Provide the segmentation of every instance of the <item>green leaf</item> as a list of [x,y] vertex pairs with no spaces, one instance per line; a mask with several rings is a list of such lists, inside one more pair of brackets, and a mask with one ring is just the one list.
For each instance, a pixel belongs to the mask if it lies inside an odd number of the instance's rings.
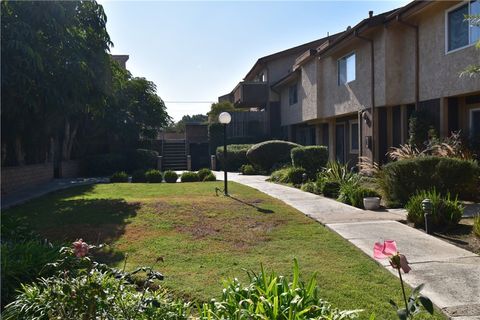
[[430,299],[424,296],[420,296],[419,299],[420,302],[427,311],[431,314],[435,313],[434,312],[433,304]]
[[419,294],[422,289],[423,291],[424,285],[423,283],[421,284],[415,288],[413,290],[412,295],[416,295]]
[[397,309],[397,314],[400,320],[407,320],[407,310],[405,309],[399,309],[398,311]]
[[392,306],[396,311],[398,309],[398,305],[391,299],[389,301],[390,305],[392,305]]
[[372,313],[369,318],[369,320],[375,320],[376,316],[375,318],[375,313]]

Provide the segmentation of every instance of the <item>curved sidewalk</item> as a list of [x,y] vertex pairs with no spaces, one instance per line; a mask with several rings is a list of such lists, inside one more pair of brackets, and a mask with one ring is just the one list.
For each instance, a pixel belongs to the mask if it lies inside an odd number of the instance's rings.
[[[413,270],[403,278],[412,288],[424,282],[425,286],[422,293],[427,296],[452,319],[459,320],[480,320],[480,256],[455,246],[403,224],[397,221],[405,220],[405,214],[401,211],[368,211],[349,206],[331,199],[305,192],[298,189],[265,181],[266,176],[245,176],[234,173],[228,173],[229,180],[249,186],[267,194],[284,202],[331,229],[353,244],[373,259],[373,248],[374,242],[389,239],[396,240],[399,250],[406,255]],[[387,261],[379,261],[384,267],[397,276],[389,265]],[[217,179],[223,179],[223,172],[216,172]]]

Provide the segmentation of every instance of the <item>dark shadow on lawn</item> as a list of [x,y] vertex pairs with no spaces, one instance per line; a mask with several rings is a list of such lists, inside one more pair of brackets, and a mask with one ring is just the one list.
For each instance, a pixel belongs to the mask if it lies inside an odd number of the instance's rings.
[[243,204],[254,208],[258,211],[265,214],[270,214],[275,212],[273,211],[268,209],[264,209],[253,204],[234,197],[232,195],[228,195],[228,197],[234,200]]

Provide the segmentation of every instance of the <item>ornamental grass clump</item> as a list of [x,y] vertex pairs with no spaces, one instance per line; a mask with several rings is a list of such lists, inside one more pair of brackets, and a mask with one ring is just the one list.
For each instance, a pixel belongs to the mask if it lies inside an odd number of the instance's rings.
[[334,307],[319,296],[320,290],[317,284],[315,273],[307,283],[300,280],[298,263],[295,258],[292,281],[273,272],[268,275],[261,266],[261,272],[257,274],[251,271],[247,272],[249,279],[249,283],[243,285],[238,279],[234,279],[227,283],[219,300],[212,299],[209,303],[205,303],[201,309],[201,319],[268,319],[295,320],[318,319],[356,319],[360,310],[340,310]]
[[425,199],[430,199],[432,206],[432,211],[429,218],[429,226],[440,228],[452,226],[458,224],[463,214],[463,207],[457,198],[452,198],[448,192],[446,196],[443,196],[434,189],[427,191],[421,191],[409,199],[405,207],[407,210],[407,220],[414,223],[416,227],[424,227],[425,222],[424,213],[422,206],[422,201]]

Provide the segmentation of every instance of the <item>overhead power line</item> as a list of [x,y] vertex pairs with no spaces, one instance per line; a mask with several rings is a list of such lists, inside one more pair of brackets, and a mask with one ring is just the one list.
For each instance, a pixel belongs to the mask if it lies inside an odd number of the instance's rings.
[[164,101],[164,103],[187,103],[191,104],[200,103],[214,103],[217,101]]

